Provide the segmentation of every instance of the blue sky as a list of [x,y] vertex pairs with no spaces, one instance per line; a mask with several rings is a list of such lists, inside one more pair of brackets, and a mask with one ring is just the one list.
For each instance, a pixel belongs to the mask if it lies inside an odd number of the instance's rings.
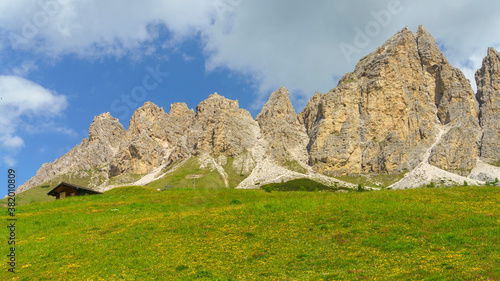
[[146,101],[151,101],[167,110],[172,102],[185,102],[191,109],[214,92],[236,100],[255,117],[271,93],[282,86],[289,88],[296,111],[302,110],[309,98],[317,91],[324,93],[331,89],[345,73],[353,70],[357,60],[369,53],[406,25],[414,32],[421,23],[434,36],[452,64],[461,69],[472,82],[488,47],[500,48],[500,1],[448,0],[444,1],[416,0],[383,0],[378,1],[344,0],[333,1],[267,0],[153,0],[147,1],[117,0],[1,0],[0,8],[0,169],[16,168],[19,185],[32,177],[43,163],[54,161],[88,136],[88,128],[94,117],[108,111],[127,128],[132,113]]

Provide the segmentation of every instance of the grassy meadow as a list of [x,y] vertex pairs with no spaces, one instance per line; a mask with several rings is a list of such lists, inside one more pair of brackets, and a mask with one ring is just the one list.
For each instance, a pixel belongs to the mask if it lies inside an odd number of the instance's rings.
[[[384,190],[372,192],[352,192],[346,193],[297,191],[289,192],[225,189],[171,189],[160,192],[151,187],[122,187],[98,195],[27,204],[17,208],[17,273],[9,273],[4,261],[0,280],[360,280],[500,280],[500,189],[496,187],[427,188],[408,190]],[[2,250],[5,261],[8,248],[6,239]],[[6,227],[2,227],[1,237],[8,237]],[[7,214],[5,210],[1,217],[6,225]]]

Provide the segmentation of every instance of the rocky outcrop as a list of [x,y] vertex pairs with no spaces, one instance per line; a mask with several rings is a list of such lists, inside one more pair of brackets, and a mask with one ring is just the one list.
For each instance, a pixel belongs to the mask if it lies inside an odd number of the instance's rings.
[[108,172],[108,166],[115,154],[126,139],[126,131],[116,118],[114,118],[107,112],[95,117],[89,129],[89,137],[82,140],[81,144],[76,146],[67,153],[53,162],[43,164],[34,177],[18,188],[18,193],[33,187],[44,183],[51,179],[69,172],[97,169],[107,178]]
[[480,122],[483,132],[481,150],[481,157],[485,162],[499,166],[500,166],[500,55],[494,48],[489,48],[487,56],[483,60],[482,68],[477,71],[475,75],[477,86],[477,98],[480,104]]
[[309,131],[314,132],[311,136],[310,151],[310,162],[318,171],[330,175],[340,175],[366,173],[399,173],[410,170],[420,162],[419,156],[432,141],[436,133],[435,127],[438,123],[433,93],[428,88],[428,80],[422,68],[422,64],[418,50],[417,36],[405,28],[375,51],[362,59],[357,65],[354,72],[346,74],[340,81],[338,86],[322,97],[319,103],[316,120]]
[[169,113],[167,117],[166,127],[163,128],[166,132],[167,139],[166,140],[171,143],[179,142],[184,136],[186,132],[192,125],[195,119],[195,112],[191,109],[189,109],[185,103],[173,103],[170,107]]
[[168,114],[164,112],[164,110],[151,102],[145,102],[143,106],[135,111],[131,119],[127,135],[132,138],[142,132],[144,132],[149,136],[159,142],[164,142],[173,143],[177,142],[192,124],[194,119],[195,114],[193,110],[189,109],[185,103],[174,103],[170,106],[170,110]]
[[[175,103],[171,105],[169,114],[166,114],[163,109],[150,102],[146,102],[144,105],[135,111],[130,121],[129,128],[127,132],[127,142],[122,145],[110,164],[110,176],[115,176],[126,173],[139,174],[146,174],[165,162],[171,156],[175,160],[188,156],[190,152],[186,147],[186,139],[184,135],[193,122],[194,118],[194,112],[188,109],[187,105],[183,103]],[[171,155],[174,150],[177,154]]]
[[284,87],[271,94],[270,98],[256,118],[256,120],[259,124],[262,133],[268,145],[266,154],[279,162],[298,161],[303,163],[307,163],[307,152],[306,147],[309,141],[304,125],[299,122],[297,115],[290,101],[288,90]]
[[313,134],[312,130],[313,128],[313,124],[316,122],[317,118],[321,118],[322,117],[318,115],[318,110],[319,104],[323,96],[320,92],[316,92],[314,96],[309,100],[306,106],[302,112],[298,114],[298,119],[300,123],[304,125],[309,136]]
[[244,152],[253,146],[257,142],[258,123],[255,121],[247,110],[239,108],[238,101],[228,99],[215,93],[206,100],[201,102],[196,108],[196,113],[193,124],[187,132],[187,145],[195,155],[206,154],[216,155],[223,154],[227,156],[233,157]]
[[120,148],[120,150],[113,159],[110,166],[110,176],[112,177],[127,173],[136,174],[145,174],[153,170],[153,169],[161,164],[166,154],[166,150],[168,143],[162,146],[144,131],[140,131],[138,134]]
[[470,82],[460,70],[450,65],[439,49],[433,37],[421,25],[416,34],[418,51],[423,70],[423,74],[427,81],[427,85],[429,92],[433,98],[438,109],[438,116],[442,124],[445,125],[460,119],[468,118],[477,119],[478,113],[478,104],[475,98]]
[[89,128],[89,135],[88,139],[84,139],[81,145],[77,149],[78,152],[73,159],[67,159],[82,166],[72,168],[83,169],[85,170],[97,167],[106,166],[122,144],[126,141],[126,132],[122,125],[120,124],[118,119],[111,116],[110,113],[104,113],[94,118],[94,119]]
[[162,141],[166,139],[166,130],[163,130],[162,127],[166,126],[167,115],[162,108],[160,108],[152,102],[145,102],[143,106],[137,109],[132,116],[129,123],[129,127],[127,131],[127,135],[129,139],[139,135],[142,132],[154,138]]
[[434,91],[434,98],[438,110],[437,115],[442,125],[451,127],[432,151],[430,156],[429,163],[439,168],[466,176],[469,174],[476,164],[479,154],[480,140],[481,134],[478,119],[479,106],[469,80],[465,76],[460,70],[450,65],[444,56],[439,50],[432,36],[421,26],[417,33],[417,41],[421,58],[422,64],[427,76],[434,81],[431,86]]
[[480,131],[477,127],[477,121],[475,120],[469,123],[465,122],[458,123],[454,126],[443,136],[441,140],[433,149],[429,159],[429,163],[439,168],[464,176],[468,176],[475,166],[479,156],[479,147]]
[[500,54],[490,47],[481,69],[475,74],[479,92],[475,95],[469,82],[460,70],[451,66],[432,37],[422,26],[416,33],[403,29],[358,63],[353,72],[346,74],[339,82],[338,86],[325,94],[317,93],[311,98],[302,112],[296,115],[286,88],[275,90],[254,121],[248,110],[239,108],[238,101],[228,99],[215,93],[198,105],[195,112],[182,102],[172,104],[168,113],[153,103],[147,102],[133,113],[127,132],[120,123],[108,113],[96,116],[89,129],[89,138],[52,163],[44,164],[33,178],[18,189],[23,191],[66,173],[96,170],[106,179],[117,176],[139,174],[154,179],[168,168],[180,165],[193,156],[197,157],[200,168],[216,171],[224,180],[225,186],[255,187],[260,184],[301,177],[316,178],[329,183],[326,176],[391,174],[404,179],[392,187],[402,188],[411,184],[426,184],[443,176],[449,178],[452,185],[470,178],[484,180],[498,178],[500,159]]
[[[310,149],[310,162],[318,171],[331,175],[340,175],[365,173],[385,173],[394,174],[412,170],[420,161],[424,151],[435,141],[442,125],[459,126],[464,130],[460,132],[452,131],[442,139],[442,146],[437,146],[431,154],[431,163],[443,169],[455,171],[470,170],[478,155],[476,138],[479,127],[477,121],[477,106],[472,89],[464,75],[457,69],[452,67],[443,56],[433,38],[422,26],[416,34],[406,28],[399,32],[375,51],[362,59],[357,65],[354,72],[346,74],[340,81],[338,86],[320,99],[315,123],[307,124],[311,136]],[[441,156],[461,145],[468,145],[466,151],[472,154],[461,153],[452,161],[444,161]],[[472,142],[464,143],[464,136],[473,133]]]
[[195,114],[194,110],[188,108],[185,103],[173,103],[170,107],[169,113],[167,119],[168,121],[166,126],[162,129],[166,131],[167,140],[170,144],[172,148],[172,151],[168,157],[168,162],[171,163],[180,161],[190,156],[194,150],[188,146],[188,138],[187,133],[189,128],[192,126],[195,119]]

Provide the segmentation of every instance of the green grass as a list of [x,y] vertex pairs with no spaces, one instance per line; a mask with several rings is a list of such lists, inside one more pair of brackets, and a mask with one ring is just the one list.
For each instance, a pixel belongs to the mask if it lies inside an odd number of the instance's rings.
[[[88,170],[76,172],[67,173],[56,177],[47,182],[23,192],[16,196],[17,204],[20,205],[24,205],[36,202],[47,202],[55,200],[55,197],[46,194],[62,182],[65,182],[86,187],[92,188],[91,184],[98,185],[102,184],[106,179],[100,173],[98,169],[94,169],[92,170]],[[0,200],[0,205],[4,206],[7,201],[7,199]]]
[[[359,280],[500,280],[500,188],[466,187],[347,193],[343,194],[327,192],[278,192],[268,193],[260,190],[212,189],[177,189],[161,192],[145,187],[126,187],[112,190],[102,195],[69,198],[20,206],[17,210],[17,274],[8,273],[4,262],[0,280],[86,280]],[[1,237],[7,237],[7,227],[2,227]],[[7,243],[3,243],[3,253],[7,252]],[[6,221],[5,210],[0,220]]]
[[404,172],[400,174],[392,174],[390,175],[382,174],[370,176],[361,175],[355,176],[339,176],[334,178],[336,178],[343,181],[355,184],[361,184],[366,186],[379,187],[387,187],[401,180],[405,176]]
[[296,160],[291,160],[293,161],[287,161],[282,164],[284,167],[292,171],[298,172],[299,173],[306,174],[307,172],[307,170],[299,164]]
[[228,184],[230,188],[234,188],[238,186],[238,184],[248,177],[249,174],[245,174],[243,170],[243,167],[239,168],[238,167],[234,167],[234,158],[228,157],[227,158],[227,162],[225,166],[224,164],[224,169],[228,177]]
[[301,178],[303,179],[297,179],[281,183],[276,183],[268,184],[261,186],[261,189],[268,191],[336,191],[340,188],[331,187],[317,182],[309,179]]
[[354,79],[348,79],[341,81],[341,83],[339,85],[339,86],[345,84],[351,83],[357,81]]
[[192,157],[174,171],[166,175],[162,178],[147,185],[149,187],[157,189],[161,189],[168,185],[172,186],[174,188],[193,188],[193,181],[192,176],[195,175],[195,184],[196,188],[215,188],[225,186],[223,177],[215,170],[205,169],[201,169],[197,157]]
[[62,182],[65,182],[85,187],[91,187],[92,184],[98,186],[105,182],[106,178],[100,174],[97,169],[92,169],[94,170],[90,170],[75,172],[67,173],[53,178],[49,181],[42,184],[41,186],[48,186],[49,191],[58,185]]
[[120,175],[110,178],[109,184],[111,185],[114,184],[131,184],[129,183],[135,182],[145,175],[135,174],[122,174],[124,175]]
[[[17,204],[22,206],[23,205],[29,204],[37,202],[47,202],[54,201],[56,197],[47,195],[47,193],[51,190],[50,186],[44,185],[46,186],[40,186],[32,188],[24,192],[23,192],[16,196],[16,202]],[[2,199],[0,202],[1,205],[4,206],[7,204],[7,199]]]
[[[192,174],[196,176],[195,181],[195,186],[203,188],[217,188],[225,185],[222,175],[216,170],[212,170],[208,168],[201,169],[199,162],[198,157],[192,157],[174,171],[160,179],[147,185],[147,186],[152,187],[157,189],[161,189],[168,185],[169,185],[175,188],[193,188]],[[234,167],[234,158],[227,157],[227,161],[223,168],[227,175],[228,187],[233,188],[235,187],[249,175],[244,173],[242,168]]]

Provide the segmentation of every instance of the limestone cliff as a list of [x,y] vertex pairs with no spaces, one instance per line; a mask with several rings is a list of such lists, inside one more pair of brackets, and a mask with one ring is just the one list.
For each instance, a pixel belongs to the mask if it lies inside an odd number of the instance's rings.
[[18,189],[23,191],[68,173],[86,174],[94,170],[104,181],[90,181],[89,186],[112,187],[116,177],[142,177],[138,184],[143,184],[162,176],[165,171],[189,161],[189,167],[205,171],[195,176],[214,171],[224,186],[255,187],[262,183],[301,177],[309,177],[333,184],[339,181],[325,176],[370,176],[382,174],[406,176],[396,187],[400,188],[417,183],[425,184],[442,177],[450,178],[450,182],[463,182],[465,176],[481,180],[500,177],[500,169],[487,164],[500,165],[500,54],[491,47],[481,69],[476,72],[477,95],[462,72],[450,65],[433,38],[422,26],[416,33],[403,29],[374,51],[360,60],[353,72],[345,74],[336,87],[325,94],[317,93],[311,98],[302,112],[297,114],[291,102],[288,90],[283,87],[271,94],[268,101],[254,120],[248,111],[239,107],[238,101],[228,99],[215,93],[197,105],[195,112],[182,102],[172,104],[168,113],[153,103],[147,102],[133,113],[127,132],[120,123],[108,113],[95,117],[89,129],[89,137],[54,162],[43,164],[35,176]]
[[163,109],[150,102],[146,102],[143,106],[135,111],[130,121],[129,128],[126,134],[127,141],[120,147],[118,152],[113,159],[110,166],[110,176],[115,176],[127,173],[138,174],[146,174],[165,162],[165,158],[170,156],[171,152],[176,148],[179,153],[183,153],[182,149],[185,142],[183,135],[192,123],[194,118],[194,112],[188,109],[186,104],[182,104],[176,103],[171,106],[169,114],[166,114]]
[[316,92],[314,96],[309,100],[306,106],[302,112],[298,114],[298,119],[300,123],[304,125],[309,136],[313,135],[314,133],[310,130],[314,127],[312,125],[316,122],[317,118],[321,118],[322,117],[318,115],[318,110],[319,104],[323,96],[320,92]]
[[479,154],[481,132],[478,120],[479,106],[469,80],[465,78],[464,74],[458,69],[451,66],[443,55],[439,50],[432,36],[421,27],[417,33],[417,41],[422,62],[423,67],[427,75],[434,81],[433,85],[434,97],[438,110],[437,115],[442,125],[446,125],[446,132],[442,139],[433,149],[429,159],[429,163],[439,168],[465,176],[469,174],[476,164]]
[[18,188],[18,193],[33,187],[44,183],[53,178],[67,173],[76,171],[98,169],[107,179],[108,171],[108,166],[116,152],[126,139],[126,131],[116,118],[114,118],[108,112],[95,117],[89,129],[89,137],[82,140],[81,144],[76,146],[68,152],[53,162],[43,164],[34,177]]
[[[306,123],[307,129],[311,136],[310,149],[310,163],[320,172],[331,175],[350,175],[362,173],[385,173],[394,174],[412,170],[419,163],[428,159],[421,159],[424,153],[436,139],[443,125],[460,126],[463,130],[462,134],[452,131],[442,140],[441,145],[432,152],[429,161],[441,168],[454,171],[472,169],[477,156],[476,134],[479,128],[477,121],[477,104],[471,86],[460,71],[449,64],[430,35],[422,26],[416,34],[404,28],[375,51],[363,58],[357,65],[354,72],[346,74],[340,81],[338,86],[322,97],[319,102],[316,117],[307,117],[316,121]],[[442,154],[461,145],[467,146],[467,150],[450,161],[443,160]],[[472,142],[465,143],[462,137],[473,131]]]
[[499,166],[500,166],[500,54],[492,48],[489,48],[487,56],[483,60],[482,68],[477,71],[475,76],[478,90],[477,94],[477,98],[480,104],[480,122],[483,132],[481,150],[481,157],[485,162]]
[[304,125],[300,123],[297,115],[290,101],[288,90],[284,87],[271,94],[270,98],[256,118],[256,120],[259,124],[263,135],[268,145],[266,153],[279,162],[296,161],[306,164],[308,157],[306,147],[309,141]]
[[235,156],[240,154],[254,145],[258,139],[255,133],[258,129],[258,123],[255,121],[247,110],[239,108],[238,101],[228,99],[215,93],[206,100],[201,102],[196,108],[196,113],[193,124],[189,129],[187,133],[187,146],[191,149],[193,154],[198,155],[205,153],[215,155],[223,154],[227,156]]

